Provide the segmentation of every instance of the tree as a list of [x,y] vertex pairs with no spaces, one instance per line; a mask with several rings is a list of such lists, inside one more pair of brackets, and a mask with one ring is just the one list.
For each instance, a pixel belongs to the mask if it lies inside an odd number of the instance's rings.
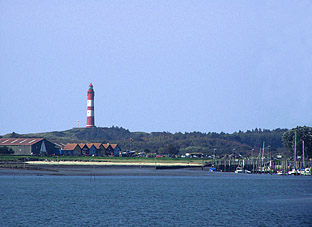
[[144,149],[144,152],[146,153],[150,153],[152,152],[148,149]]
[[168,153],[170,155],[177,155],[179,152],[179,150],[171,144],[167,145],[165,149],[166,153]]
[[302,148],[303,142],[304,140],[305,153],[305,157],[311,158],[312,156],[312,129],[311,127],[303,126],[297,126],[297,127],[290,130],[289,130],[283,134],[282,138],[284,146],[288,148],[291,154],[292,155],[294,151],[295,139],[295,133],[296,135],[296,147],[297,155],[302,155]]

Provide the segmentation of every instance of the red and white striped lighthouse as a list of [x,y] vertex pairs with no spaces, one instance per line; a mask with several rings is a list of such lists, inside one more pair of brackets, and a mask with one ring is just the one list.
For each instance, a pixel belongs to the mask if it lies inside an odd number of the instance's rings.
[[92,83],[90,83],[88,91],[87,109],[87,121],[86,128],[88,128],[95,127],[94,120],[94,97],[95,93],[94,92]]

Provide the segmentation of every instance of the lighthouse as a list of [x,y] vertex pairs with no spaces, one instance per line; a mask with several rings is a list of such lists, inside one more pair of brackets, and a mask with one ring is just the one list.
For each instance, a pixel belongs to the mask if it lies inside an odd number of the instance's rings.
[[88,98],[87,103],[87,121],[86,128],[88,128],[95,127],[94,120],[94,97],[95,93],[94,92],[92,83],[90,83],[87,95]]

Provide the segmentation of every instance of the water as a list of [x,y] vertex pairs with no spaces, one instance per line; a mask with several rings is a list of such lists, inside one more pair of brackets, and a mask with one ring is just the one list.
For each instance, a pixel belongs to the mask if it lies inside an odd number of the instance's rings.
[[218,174],[219,173],[202,176],[100,176],[93,178],[86,176],[0,176],[0,226],[123,226],[312,226],[312,177],[299,177],[286,176]]

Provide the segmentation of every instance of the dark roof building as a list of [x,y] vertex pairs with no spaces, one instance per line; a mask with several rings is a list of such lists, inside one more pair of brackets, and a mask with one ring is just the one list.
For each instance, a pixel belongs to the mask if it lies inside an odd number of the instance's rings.
[[57,150],[56,145],[53,143],[43,138],[0,138],[0,146],[5,146],[12,149],[14,152],[13,156],[14,155],[49,155],[54,154]]

